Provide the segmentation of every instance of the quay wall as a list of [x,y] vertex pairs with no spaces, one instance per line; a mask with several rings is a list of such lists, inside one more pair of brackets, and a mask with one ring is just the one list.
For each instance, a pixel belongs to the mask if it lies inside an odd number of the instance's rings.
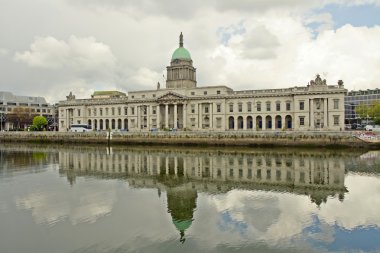
[[304,146],[331,147],[335,146],[350,147],[373,147],[378,148],[380,145],[376,143],[368,143],[355,137],[354,133],[346,131],[332,132],[313,132],[309,131],[301,132],[282,131],[278,132],[249,132],[245,131],[217,132],[192,132],[188,131],[182,132],[173,132],[161,131],[159,132],[113,132],[110,138],[107,132],[93,132],[81,133],[59,132],[0,132],[0,142],[27,142],[50,143],[106,144],[114,144],[131,145],[135,144],[160,145],[182,145],[221,146]]

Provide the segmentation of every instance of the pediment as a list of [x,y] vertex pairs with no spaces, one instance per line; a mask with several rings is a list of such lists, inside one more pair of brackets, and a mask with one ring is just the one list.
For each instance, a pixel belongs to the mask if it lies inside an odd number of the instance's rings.
[[186,97],[182,95],[172,92],[169,92],[157,98],[157,100],[165,100],[163,101],[172,100],[181,100],[186,99]]

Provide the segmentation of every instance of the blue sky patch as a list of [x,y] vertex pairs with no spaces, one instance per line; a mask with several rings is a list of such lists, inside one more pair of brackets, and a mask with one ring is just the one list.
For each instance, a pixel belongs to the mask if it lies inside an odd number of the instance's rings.
[[339,5],[335,4],[327,5],[325,7],[318,11],[318,13],[323,13],[327,12],[331,14],[333,18],[334,24],[334,28],[337,29],[347,24],[350,24],[357,27],[362,26],[372,27],[380,24],[380,6],[372,5],[350,6]]

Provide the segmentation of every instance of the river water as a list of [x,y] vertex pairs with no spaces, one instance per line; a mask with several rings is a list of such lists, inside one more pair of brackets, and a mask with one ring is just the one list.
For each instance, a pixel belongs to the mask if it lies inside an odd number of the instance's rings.
[[368,151],[305,149],[202,148],[168,147],[127,147],[45,146],[21,144],[0,144],[0,253],[48,252],[204,252],[380,252],[380,151]]

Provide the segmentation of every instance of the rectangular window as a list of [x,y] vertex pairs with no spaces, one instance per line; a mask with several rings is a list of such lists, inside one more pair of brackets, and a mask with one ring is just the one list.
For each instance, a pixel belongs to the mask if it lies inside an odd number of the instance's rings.
[[300,101],[299,104],[299,110],[304,110],[304,101]]
[[221,104],[217,104],[217,112],[220,113],[221,111]]
[[151,113],[154,114],[155,116],[157,108],[158,107],[154,106],[152,108],[153,112]]
[[207,95],[207,91],[204,91],[204,95]]
[[217,90],[217,94],[221,94],[220,90]]
[[135,108],[133,107],[131,107],[131,114],[134,115],[135,113]]
[[195,95],[195,92],[191,92],[191,95]]
[[334,126],[338,126],[339,124],[339,115],[335,115],[333,116],[334,122]]
[[94,107],[93,112],[94,116],[97,116],[97,109],[95,108]]
[[271,104],[272,103],[268,102],[266,104],[266,111],[271,111]]
[[121,113],[121,108],[119,106],[118,110],[118,114],[120,117]]
[[195,113],[195,105],[191,105],[191,113]]
[[288,102],[286,104],[286,110],[289,111],[291,110],[291,104],[292,103]]
[[105,108],[105,112],[106,116],[108,116],[109,110],[108,108]]
[[242,112],[242,104],[240,102],[238,105],[238,111],[241,112]]
[[257,111],[261,111],[261,103],[257,103]]
[[247,111],[250,112],[252,111],[252,103],[248,102],[247,105]]
[[127,115],[128,115],[128,107],[124,107],[124,114]]
[[78,109],[77,112],[78,117],[80,117],[81,111],[82,110]]
[[276,111],[280,111],[281,109],[281,104],[280,103],[276,103]]
[[305,124],[304,119],[305,117],[304,116],[300,116],[299,119],[300,122],[300,126],[304,126]]
[[203,109],[205,109],[205,113],[209,113],[209,107],[207,106]]
[[113,115],[115,115],[115,108],[111,108],[112,114]]
[[339,99],[335,99],[333,100],[334,102],[334,109],[339,109]]
[[91,116],[91,109],[88,109],[88,116]]
[[233,104],[229,104],[229,112],[233,112]]

